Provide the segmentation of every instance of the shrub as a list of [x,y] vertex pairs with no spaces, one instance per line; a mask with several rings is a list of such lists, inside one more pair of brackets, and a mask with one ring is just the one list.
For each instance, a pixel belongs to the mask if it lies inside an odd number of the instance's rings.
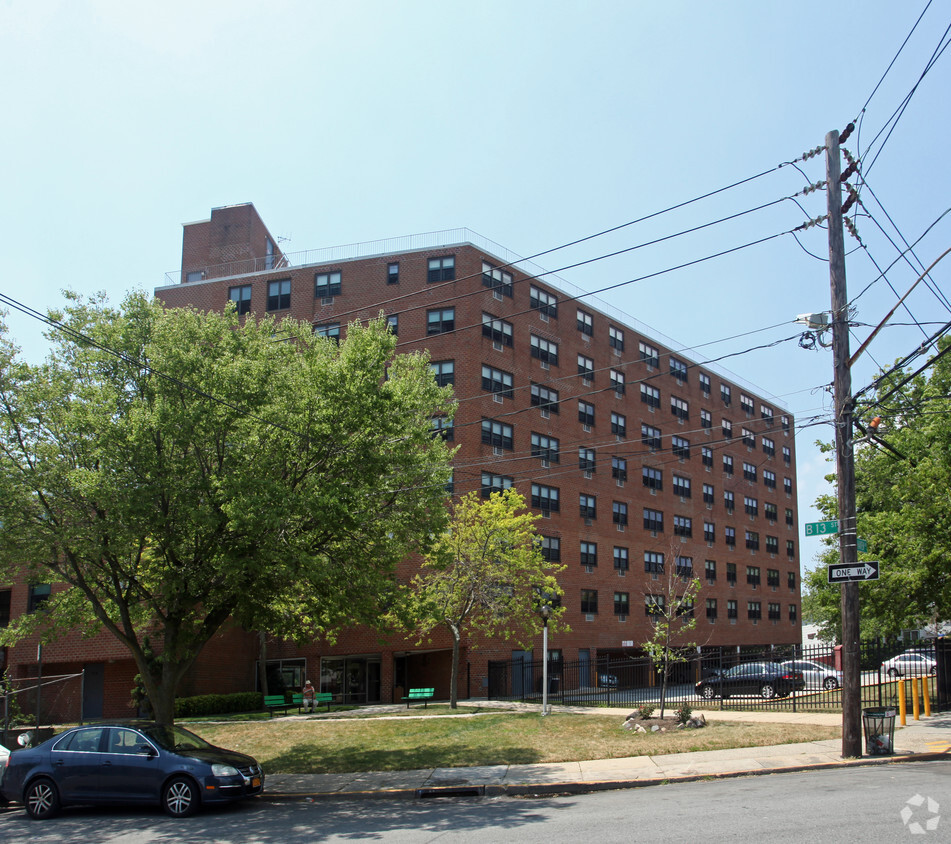
[[646,704],[637,709],[638,714],[640,718],[645,720],[650,719],[655,709],[654,705]]
[[192,717],[241,712],[257,711],[263,708],[263,695],[259,692],[241,692],[230,694],[212,694],[181,698],[177,698],[175,702],[175,717]]
[[674,714],[678,722],[682,724],[687,724],[692,715],[692,708],[684,704],[680,709],[675,710]]

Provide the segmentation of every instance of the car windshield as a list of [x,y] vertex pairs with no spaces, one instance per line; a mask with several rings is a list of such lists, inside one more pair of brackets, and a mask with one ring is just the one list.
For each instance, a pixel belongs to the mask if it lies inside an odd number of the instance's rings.
[[143,728],[142,732],[150,739],[163,749],[170,751],[204,749],[212,746],[203,739],[187,730],[177,726],[164,727],[156,725]]

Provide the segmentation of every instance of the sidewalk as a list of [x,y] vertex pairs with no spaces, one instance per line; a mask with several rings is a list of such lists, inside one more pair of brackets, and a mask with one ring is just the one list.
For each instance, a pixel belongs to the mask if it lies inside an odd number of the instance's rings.
[[[836,739],[797,744],[562,763],[451,768],[432,768],[412,771],[306,775],[276,774],[267,777],[265,799],[306,799],[310,800],[386,798],[391,799],[448,796],[510,796],[576,793],[664,784],[672,782],[851,766],[951,758],[951,715],[942,713],[914,722],[909,714],[907,727],[895,725],[895,755],[846,760],[841,757],[841,739]],[[738,712],[715,710],[703,712],[708,722],[727,720],[841,725],[840,713]],[[617,714],[620,726],[630,709],[552,707],[559,710],[602,714]],[[520,705],[528,711],[538,706]]]

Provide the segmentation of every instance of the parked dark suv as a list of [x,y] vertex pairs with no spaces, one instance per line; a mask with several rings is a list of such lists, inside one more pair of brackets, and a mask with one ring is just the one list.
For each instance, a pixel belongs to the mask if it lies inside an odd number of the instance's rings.
[[759,695],[766,699],[777,697],[786,697],[794,691],[801,691],[806,687],[802,672],[789,669],[777,663],[765,662],[752,662],[738,665],[722,672],[714,671],[695,685],[696,693],[703,698],[710,699],[719,696],[726,698],[732,696]]

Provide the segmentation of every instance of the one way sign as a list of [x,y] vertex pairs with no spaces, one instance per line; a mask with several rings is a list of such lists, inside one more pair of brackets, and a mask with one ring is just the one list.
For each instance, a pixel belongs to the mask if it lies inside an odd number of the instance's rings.
[[828,569],[828,583],[835,583],[856,582],[879,579],[879,561],[869,561],[858,565],[830,565]]

